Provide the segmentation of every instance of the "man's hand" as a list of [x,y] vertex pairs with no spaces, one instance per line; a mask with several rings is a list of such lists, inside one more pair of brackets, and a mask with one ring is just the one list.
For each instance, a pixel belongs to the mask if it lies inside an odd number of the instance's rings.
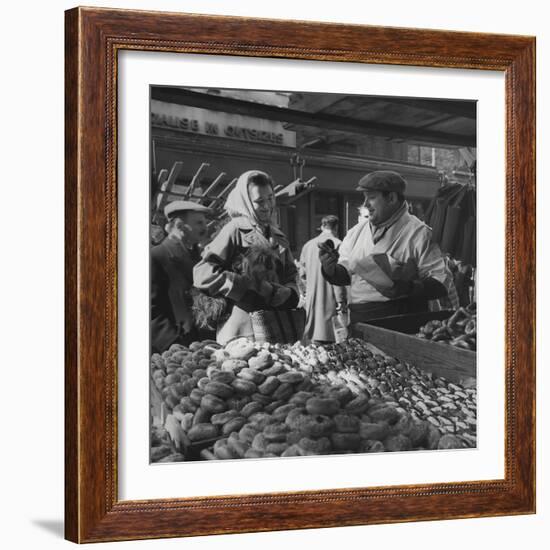
[[338,252],[334,248],[334,243],[330,240],[318,244],[319,250],[319,259],[321,263],[323,271],[325,272],[327,276],[332,277],[334,276],[339,257]]
[[396,280],[391,288],[386,290],[378,290],[382,295],[392,300],[407,297],[413,294],[414,284],[412,281],[408,281]]

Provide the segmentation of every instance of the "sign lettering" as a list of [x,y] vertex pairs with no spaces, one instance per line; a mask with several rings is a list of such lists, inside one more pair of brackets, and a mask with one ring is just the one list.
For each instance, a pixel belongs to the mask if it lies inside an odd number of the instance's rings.
[[294,133],[284,130],[280,123],[239,115],[234,115],[201,109],[188,107],[184,108],[156,101],[152,101],[151,122],[152,126],[186,132],[239,140],[243,141],[295,147],[295,137]]

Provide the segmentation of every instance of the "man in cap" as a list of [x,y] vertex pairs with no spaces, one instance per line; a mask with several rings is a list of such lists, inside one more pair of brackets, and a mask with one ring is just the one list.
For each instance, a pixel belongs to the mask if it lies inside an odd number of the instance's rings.
[[337,238],[338,218],[333,215],[329,215],[322,218],[320,228],[321,234],[305,243],[301,251],[300,264],[306,279],[306,296],[305,300],[306,320],[304,335],[304,340],[321,343],[336,341],[332,321],[338,310],[343,311],[347,308],[345,287],[331,285],[321,274],[321,264],[319,258],[319,245],[332,241],[332,246],[336,251],[342,242]]
[[200,251],[198,245],[207,239],[207,215],[213,213],[210,209],[194,202],[177,200],[170,203],[163,210],[168,221],[166,228],[167,236],[161,243],[151,249],[151,342],[153,351],[161,353],[174,343],[188,344],[197,339],[198,333],[194,326],[189,291],[193,284],[193,268],[200,259]]
[[428,301],[446,296],[452,286],[452,279],[438,246],[431,241],[431,229],[410,213],[405,198],[406,182],[398,173],[391,171],[375,171],[361,178],[357,189],[364,193],[364,205],[368,211],[369,218],[361,221],[349,231],[337,252],[324,244],[320,245],[319,259],[322,265],[322,272],[327,281],[336,285],[350,285],[349,305],[352,323],[366,320],[411,312],[427,311]]

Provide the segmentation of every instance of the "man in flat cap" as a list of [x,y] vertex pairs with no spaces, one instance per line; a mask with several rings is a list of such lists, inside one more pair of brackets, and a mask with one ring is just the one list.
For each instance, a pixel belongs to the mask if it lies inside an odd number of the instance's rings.
[[431,229],[409,212],[408,205],[405,199],[406,182],[398,173],[391,171],[374,171],[361,178],[357,189],[364,194],[364,204],[370,217],[361,221],[348,232],[338,252],[321,243],[319,255],[323,276],[332,284],[344,286],[350,284],[349,306],[352,323],[411,312],[428,311],[428,301],[446,297],[452,286],[452,278],[446,266],[439,247],[431,239]]
[[301,272],[305,275],[306,287],[306,296],[305,300],[306,320],[304,335],[304,341],[311,341],[319,343],[335,342],[335,335],[332,320],[339,310],[345,312],[347,307],[345,286],[332,286],[321,274],[319,255],[319,245],[330,240],[333,248],[337,250],[341,243],[337,236],[339,219],[333,215],[329,215],[322,218],[320,227],[321,233],[316,237],[305,243],[301,250],[300,260]]
[[192,301],[189,292],[193,284],[193,268],[200,259],[199,243],[204,242],[207,237],[207,216],[212,213],[211,209],[191,201],[177,201],[170,202],[163,211],[168,221],[166,228],[167,236],[161,243],[151,249],[151,343],[153,351],[161,353],[175,343],[187,345],[198,338],[198,333],[193,324],[191,305]]

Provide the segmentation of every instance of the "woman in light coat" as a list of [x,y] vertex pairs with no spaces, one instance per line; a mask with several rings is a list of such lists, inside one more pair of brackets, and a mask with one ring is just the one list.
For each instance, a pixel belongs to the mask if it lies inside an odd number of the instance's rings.
[[299,297],[296,285],[296,269],[287,238],[275,223],[275,198],[273,181],[266,173],[254,170],[241,174],[224,207],[231,219],[205,249],[200,262],[195,266],[193,274],[194,286],[211,297],[224,297],[228,303],[228,313],[217,328],[217,341],[222,344],[240,336],[253,337],[253,330],[249,312],[268,309],[292,309],[296,307]]

